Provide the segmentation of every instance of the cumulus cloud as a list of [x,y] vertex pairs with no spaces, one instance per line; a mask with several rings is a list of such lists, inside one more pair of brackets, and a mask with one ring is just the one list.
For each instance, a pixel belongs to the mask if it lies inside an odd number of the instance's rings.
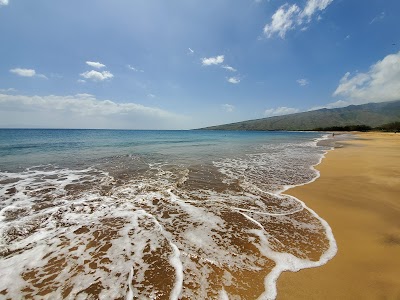
[[264,115],[267,117],[275,116],[286,115],[296,113],[300,111],[300,110],[296,108],[280,107],[279,108],[269,109],[268,109],[264,111]]
[[337,88],[332,96],[343,96],[348,104],[361,104],[371,102],[380,102],[396,100],[400,100],[400,52],[394,54],[388,55],[381,60],[372,65],[366,73],[358,73],[352,74],[348,72],[342,77]]
[[221,67],[232,72],[236,72],[237,70],[234,68],[228,65],[224,65]]
[[105,65],[99,62],[87,61],[86,60],[86,64],[97,69],[100,69],[106,67]]
[[98,72],[100,71],[90,70],[92,71],[87,71],[79,75],[83,77],[83,78],[92,80],[93,81],[102,81],[113,78],[114,76],[113,74],[108,71]]
[[59,127],[80,128],[123,128],[152,129],[177,128],[185,118],[185,117],[164,110],[156,107],[148,107],[140,104],[132,103],[120,103],[110,100],[100,100],[90,94],[80,94],[69,96],[58,96],[54,95],[44,96],[32,96],[20,95],[0,94],[0,126],[6,126],[10,125],[19,126],[19,124],[15,124],[16,120],[22,121],[31,123],[28,125],[61,128]]
[[3,5],[8,5],[9,3],[9,1],[7,0],[0,0],[0,6]]
[[220,56],[206,58],[202,58],[202,65],[205,66],[216,65],[220,64],[224,62],[224,55],[218,55]]
[[136,72],[144,72],[144,70],[139,69],[132,66],[128,64],[127,67],[129,69]]
[[240,83],[240,79],[237,77],[231,77],[227,79],[228,82],[233,84],[237,84]]
[[233,112],[235,108],[235,106],[228,104],[223,104],[222,107],[224,111],[229,112]]
[[[296,28],[300,26],[301,30],[305,30],[309,27],[304,25],[304,23],[310,23],[314,15],[321,11],[325,10],[334,0],[308,0],[303,10],[296,4],[290,5],[287,3],[278,8],[278,9],[272,16],[271,23],[265,25],[264,29],[264,33],[269,39],[275,34],[284,39],[287,32]],[[317,18],[319,21],[320,17],[318,14]]]
[[301,86],[305,86],[309,84],[309,83],[308,79],[304,78],[302,79],[298,79],[296,82]]

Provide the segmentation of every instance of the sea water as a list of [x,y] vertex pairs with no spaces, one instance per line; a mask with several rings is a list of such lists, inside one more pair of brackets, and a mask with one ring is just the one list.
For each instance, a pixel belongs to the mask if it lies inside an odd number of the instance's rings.
[[292,186],[305,184],[317,178],[319,173],[313,168],[329,149],[316,143],[325,137],[321,133],[300,132],[156,131],[0,129],[0,298],[72,299],[272,299],[276,297],[276,281],[283,270],[294,271],[323,264],[336,254],[336,244],[329,225],[300,200],[284,194],[285,190]]

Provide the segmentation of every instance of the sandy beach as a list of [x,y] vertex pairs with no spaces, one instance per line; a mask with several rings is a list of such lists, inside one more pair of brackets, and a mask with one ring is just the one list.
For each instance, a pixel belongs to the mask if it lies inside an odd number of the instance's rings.
[[303,201],[330,224],[338,245],[338,254],[324,266],[313,269],[305,269],[296,273],[286,272],[278,279],[278,299],[400,299],[400,134],[388,133],[364,133],[357,135],[358,139],[344,142],[342,147],[329,152],[321,164],[316,167],[321,173],[321,177],[311,184],[294,188],[287,192]]

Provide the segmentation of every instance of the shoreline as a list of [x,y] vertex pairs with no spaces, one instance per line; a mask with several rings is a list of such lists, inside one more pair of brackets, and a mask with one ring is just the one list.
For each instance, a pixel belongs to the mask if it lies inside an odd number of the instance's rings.
[[315,268],[303,269],[298,272],[282,272],[277,281],[277,299],[400,299],[400,200],[397,199],[400,194],[400,170],[396,170],[400,164],[400,136],[392,133],[356,133],[357,139],[338,142],[344,146],[335,147],[335,151],[328,151],[321,163],[313,167],[321,174],[315,181],[288,189],[284,193],[302,200],[310,210],[315,211],[321,219],[326,220],[332,230],[338,246],[338,253],[326,264]]

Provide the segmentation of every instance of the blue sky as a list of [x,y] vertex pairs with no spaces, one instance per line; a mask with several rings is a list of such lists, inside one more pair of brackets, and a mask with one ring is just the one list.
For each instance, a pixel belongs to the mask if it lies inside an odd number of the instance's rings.
[[27,0],[0,0],[0,127],[103,128],[146,129],[187,129],[309,110],[324,107],[330,108],[362,103],[400,100],[400,0],[303,0],[299,1],[263,0],[168,0],[61,1]]

